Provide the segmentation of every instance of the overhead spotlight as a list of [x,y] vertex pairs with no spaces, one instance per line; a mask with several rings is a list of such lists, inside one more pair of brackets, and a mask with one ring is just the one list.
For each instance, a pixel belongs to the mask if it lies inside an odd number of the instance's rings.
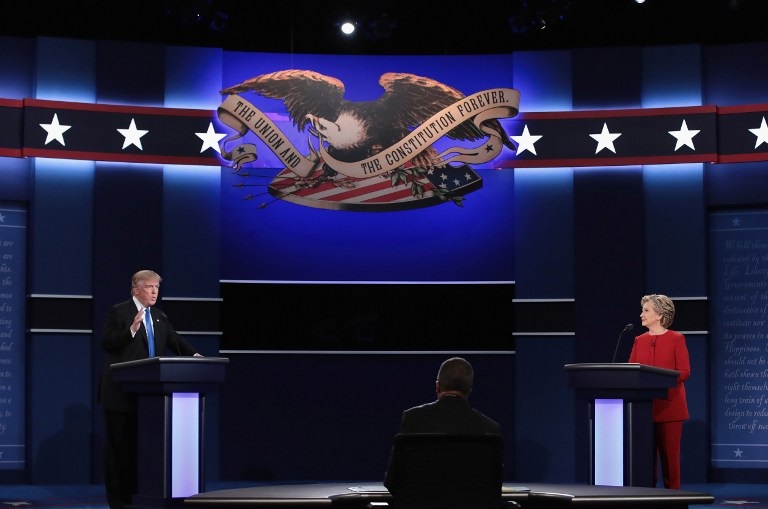
[[176,28],[187,30],[204,31],[217,34],[225,32],[230,18],[229,10],[224,3],[217,0],[166,0],[164,14]]
[[341,23],[340,28],[340,29],[343,34],[348,36],[353,34],[355,31],[356,27],[354,23],[355,22],[346,21]]
[[641,4],[645,3],[645,0],[633,0],[636,2],[634,3]]
[[510,30],[513,34],[520,35],[527,34],[531,27],[531,21],[526,17],[514,15],[509,17],[508,22]]
[[390,38],[397,27],[397,20],[389,16],[385,13],[383,13],[367,24],[367,34],[370,38],[376,40]]
[[508,25],[510,30],[513,34],[520,35],[530,34],[539,31],[545,30],[551,27],[553,29],[557,26],[566,23],[571,6],[572,0],[523,0],[513,8],[508,19]]
[[227,26],[229,20],[229,16],[226,12],[218,11],[212,15],[209,25],[210,30],[216,32],[220,32],[225,30]]

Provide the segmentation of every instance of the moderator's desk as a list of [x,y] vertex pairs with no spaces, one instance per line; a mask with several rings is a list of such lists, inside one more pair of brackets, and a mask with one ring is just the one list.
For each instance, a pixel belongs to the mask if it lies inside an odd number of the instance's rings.
[[[570,507],[581,509],[631,509],[646,508],[685,509],[692,504],[713,504],[714,496],[705,493],[642,487],[547,484],[505,484],[502,494],[503,498],[516,501],[526,509]],[[380,483],[362,484],[320,483],[315,484],[277,485],[229,489],[202,493],[186,498],[185,505],[196,508],[240,509],[245,508],[272,509],[327,507],[364,507],[370,502],[387,502],[391,496]]]

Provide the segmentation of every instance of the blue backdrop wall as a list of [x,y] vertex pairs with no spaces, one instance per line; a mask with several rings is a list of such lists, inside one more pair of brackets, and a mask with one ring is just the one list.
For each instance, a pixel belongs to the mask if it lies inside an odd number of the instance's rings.
[[[686,423],[683,447],[683,482],[697,483],[728,474],[710,467],[711,346],[718,341],[709,334],[708,213],[724,208],[765,208],[766,163],[653,165],[507,169],[487,177],[484,189],[473,193],[463,210],[450,205],[388,217],[343,219],[343,212],[321,212],[336,257],[354,254],[355,246],[338,226],[349,219],[361,240],[372,243],[373,233],[361,231],[366,220],[418,252],[416,240],[401,233],[415,220],[461,220],[464,235],[480,223],[478,242],[461,244],[446,229],[440,236],[460,247],[457,257],[479,257],[479,264],[452,272],[451,279],[514,281],[508,348],[498,351],[476,351],[471,346],[436,352],[350,352],[219,351],[228,307],[221,297],[221,280],[318,278],[310,262],[297,268],[281,263],[278,250],[289,222],[298,230],[290,240],[291,254],[302,248],[300,229],[320,214],[283,202],[260,211],[233,195],[231,170],[225,167],[0,157],[0,202],[29,210],[26,280],[25,371],[24,445],[26,462],[23,469],[2,472],[34,482],[100,482],[101,422],[95,395],[101,362],[100,331],[107,306],[128,296],[130,273],[147,266],[163,274],[162,300],[176,324],[204,354],[231,358],[227,383],[210,404],[207,479],[379,479],[402,408],[432,399],[433,377],[441,359],[455,353],[468,356],[479,370],[474,403],[503,424],[506,447],[506,475],[509,480],[563,482],[585,479],[584,410],[565,383],[564,363],[610,361],[618,332],[639,314],[639,298],[646,293],[667,293],[679,304],[677,329],[686,334],[693,364],[688,388],[691,419]],[[215,110],[220,103],[219,89],[265,71],[302,67],[342,73],[350,90],[362,79],[369,87],[382,69],[428,75],[470,93],[492,86],[513,87],[521,92],[521,111],[534,112],[765,103],[767,45],[632,47],[515,53],[501,56],[386,57],[376,58],[232,53],[213,48],[185,48],[118,42],[0,38],[0,97]],[[309,235],[308,258],[328,247]],[[239,253],[238,232],[257,240]],[[627,359],[630,338],[625,338],[619,358]],[[68,469],[57,463],[65,443]],[[379,272],[350,279],[383,279]],[[406,269],[401,279],[420,279]],[[253,320],[269,319],[253,309]]]

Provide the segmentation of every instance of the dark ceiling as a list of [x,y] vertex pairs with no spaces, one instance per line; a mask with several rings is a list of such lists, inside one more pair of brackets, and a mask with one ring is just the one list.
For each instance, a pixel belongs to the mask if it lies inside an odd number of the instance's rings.
[[[376,54],[494,54],[522,50],[576,48],[581,47],[696,43],[715,44],[768,40],[768,0],[647,0],[642,4],[627,0],[503,0],[452,2],[408,0],[328,0],[324,1],[192,0],[65,0],[42,3],[20,1],[5,3],[0,21],[0,35],[19,36],[51,36],[89,39],[128,40],[177,45],[218,47],[230,50],[295,53]],[[351,39],[338,35],[338,21],[344,14],[358,18],[358,34]]]

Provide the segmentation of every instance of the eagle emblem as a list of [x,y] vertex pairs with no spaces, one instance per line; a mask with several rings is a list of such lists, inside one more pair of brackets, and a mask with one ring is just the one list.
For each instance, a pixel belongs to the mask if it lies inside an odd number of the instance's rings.
[[[231,152],[223,146],[251,130],[287,165],[268,185],[268,193],[276,198],[315,207],[349,210],[385,210],[420,207],[449,201],[462,206],[464,195],[482,186],[482,180],[469,163],[487,161],[502,150],[502,145],[514,150],[514,146],[498,120],[499,116],[515,116],[519,95],[513,89],[496,89],[468,97],[456,89],[432,79],[412,74],[390,72],[381,75],[378,82],[384,91],[377,99],[368,101],[345,100],[345,85],[339,79],[308,70],[283,70],[257,76],[220,91],[227,98],[219,111],[220,120],[237,129],[238,134],[222,141],[222,156],[232,161],[235,173],[247,177],[251,175],[242,167],[257,157],[254,145],[241,145]],[[282,101],[294,128],[308,135],[308,153],[304,155],[286,139],[277,140],[280,131],[265,115],[249,104],[244,96],[249,93]],[[434,145],[440,138],[469,143],[470,147],[460,146],[439,153]]]

